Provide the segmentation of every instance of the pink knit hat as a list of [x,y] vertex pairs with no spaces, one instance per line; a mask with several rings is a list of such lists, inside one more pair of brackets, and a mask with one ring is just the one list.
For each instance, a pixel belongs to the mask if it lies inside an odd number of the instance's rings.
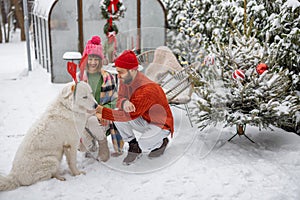
[[104,58],[102,46],[101,42],[101,38],[98,36],[93,36],[87,43],[85,49],[84,49],[82,57],[84,57],[86,55],[95,55],[99,56],[102,60]]
[[138,64],[139,64],[136,56],[134,52],[130,50],[125,50],[121,55],[116,58],[115,62],[115,66],[121,68],[128,69],[132,69],[136,70],[138,68]]

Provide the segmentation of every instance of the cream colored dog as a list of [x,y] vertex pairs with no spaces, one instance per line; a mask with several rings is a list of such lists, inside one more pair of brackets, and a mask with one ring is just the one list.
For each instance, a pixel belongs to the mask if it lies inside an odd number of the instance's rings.
[[59,175],[59,168],[63,155],[65,156],[72,175],[77,175],[84,174],[84,172],[78,170],[76,165],[77,153],[80,135],[79,134],[83,132],[85,126],[87,113],[90,110],[94,110],[97,105],[92,93],[90,86],[84,82],[80,82],[75,85],[70,83],[64,88],[58,97],[50,106],[46,111],[28,131],[18,149],[14,159],[11,171],[7,177],[0,176],[0,191],[11,190],[21,186],[27,186],[36,183],[36,182],[46,180],[54,177],[60,180],[65,180],[65,178]]

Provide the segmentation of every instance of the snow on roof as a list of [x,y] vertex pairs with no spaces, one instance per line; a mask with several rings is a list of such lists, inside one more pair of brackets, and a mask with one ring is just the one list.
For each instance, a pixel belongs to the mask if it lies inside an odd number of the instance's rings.
[[43,18],[46,18],[47,19],[51,9],[55,2],[59,1],[57,0],[35,0],[34,3],[33,10],[33,14]]

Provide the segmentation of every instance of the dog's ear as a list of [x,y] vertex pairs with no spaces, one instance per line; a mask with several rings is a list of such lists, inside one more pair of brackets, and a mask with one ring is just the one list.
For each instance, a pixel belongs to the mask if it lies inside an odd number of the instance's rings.
[[73,95],[73,93],[75,89],[75,84],[73,83],[74,84],[69,84],[63,88],[62,93],[61,93],[63,98],[68,98],[72,93]]

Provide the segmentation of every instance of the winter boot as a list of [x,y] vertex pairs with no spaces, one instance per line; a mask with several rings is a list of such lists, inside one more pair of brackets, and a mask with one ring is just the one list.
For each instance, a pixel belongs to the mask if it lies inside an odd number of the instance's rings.
[[160,147],[153,150],[149,153],[148,157],[151,158],[157,157],[161,156],[164,152],[169,141],[168,138],[164,138],[163,141],[162,145]]
[[137,141],[135,140],[137,139],[134,139],[129,142],[129,148],[127,156],[124,158],[123,163],[125,165],[129,165],[133,163],[137,158],[139,158],[142,152],[142,151],[139,146]]
[[105,136],[105,139],[101,140],[98,141],[99,146],[98,155],[97,159],[100,161],[106,162],[109,158],[110,156],[110,152],[108,146],[107,140]]

